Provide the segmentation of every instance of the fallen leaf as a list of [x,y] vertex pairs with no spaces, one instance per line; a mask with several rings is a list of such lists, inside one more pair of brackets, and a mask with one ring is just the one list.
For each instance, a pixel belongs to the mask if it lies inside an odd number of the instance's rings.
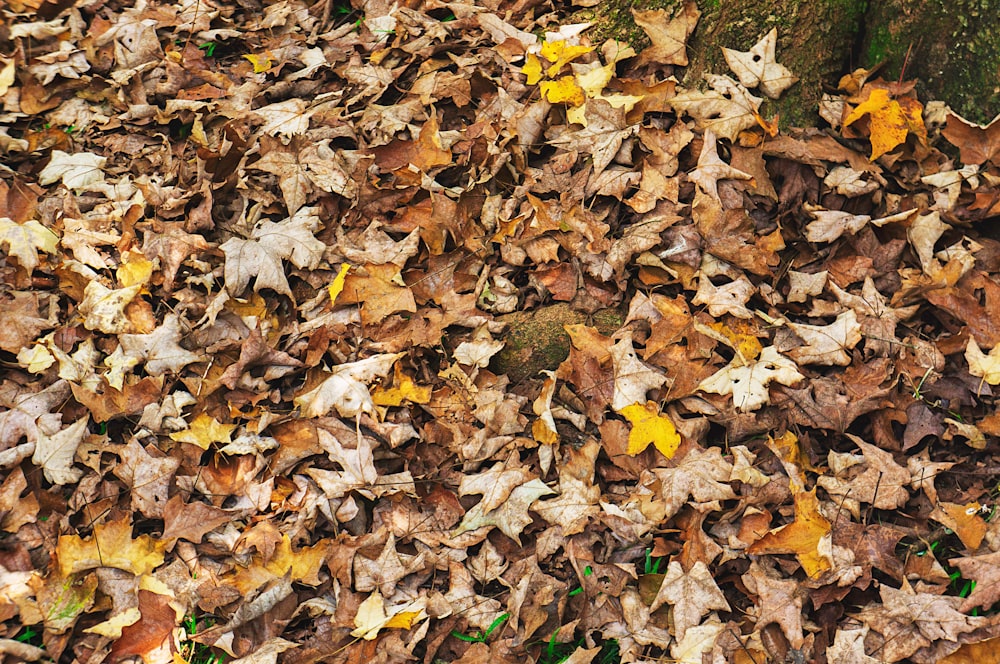
[[867,89],[868,94],[861,99],[861,103],[851,111],[843,121],[844,126],[849,126],[868,114],[870,120],[870,136],[872,151],[869,161],[874,161],[879,157],[905,142],[907,135],[912,134],[916,136],[922,145],[927,143],[927,135],[922,116],[922,106],[916,99],[909,97],[892,98],[888,90],[880,87]]
[[819,511],[819,503],[814,489],[810,491],[800,491],[794,494],[795,518],[793,522],[771,531],[749,547],[748,553],[757,554],[790,553],[795,554],[807,575],[814,579],[833,567],[831,524]]
[[650,610],[654,611],[664,604],[670,604],[673,608],[673,622],[677,639],[683,641],[686,631],[700,624],[703,616],[713,610],[730,611],[729,605],[704,562],[696,561],[690,571],[685,572],[679,562],[674,561],[669,564]]
[[651,443],[667,458],[672,458],[680,444],[681,440],[672,421],[667,416],[660,414],[657,404],[648,400],[645,404],[639,403],[632,404],[619,411],[631,424],[627,454],[634,456],[644,451]]
[[58,236],[34,219],[20,224],[6,217],[0,219],[0,248],[6,243],[8,255],[18,259],[18,263],[29,275],[39,264],[38,251],[55,254],[59,241]]
[[673,19],[667,10],[659,9],[640,11],[632,8],[632,13],[636,24],[644,30],[649,37],[652,45],[640,53],[640,63],[674,64],[684,66],[688,64],[686,41],[694,30],[701,14],[695,2],[686,1],[677,15]]
[[776,62],[777,28],[773,28],[747,52],[741,52],[726,48],[722,49],[727,62],[742,84],[748,88],[759,87],[764,94],[773,99],[777,99],[784,91],[798,80],[787,68]]
[[779,354],[772,345],[763,349],[758,359],[743,366],[738,357],[728,365],[700,383],[697,389],[718,394],[732,394],[735,406],[742,412],[754,411],[771,402],[767,386],[770,382],[775,381],[783,385],[793,385],[806,378],[797,371],[796,364]]

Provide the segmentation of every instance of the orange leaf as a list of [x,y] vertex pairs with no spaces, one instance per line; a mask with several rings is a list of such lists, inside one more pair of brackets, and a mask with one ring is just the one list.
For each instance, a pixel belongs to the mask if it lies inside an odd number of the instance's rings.
[[832,568],[832,545],[831,524],[819,511],[819,503],[814,489],[808,492],[802,491],[794,494],[795,520],[791,523],[771,531],[748,548],[748,554],[773,554],[790,553],[795,554],[809,577],[814,578]]

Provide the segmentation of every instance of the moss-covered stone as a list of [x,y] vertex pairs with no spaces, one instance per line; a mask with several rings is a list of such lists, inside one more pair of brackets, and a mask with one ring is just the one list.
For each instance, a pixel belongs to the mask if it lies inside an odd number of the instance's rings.
[[490,369],[499,374],[507,374],[514,383],[536,376],[541,370],[555,370],[568,356],[571,342],[563,326],[577,324],[587,324],[595,326],[602,334],[609,335],[618,329],[624,320],[619,311],[612,309],[601,310],[590,316],[575,310],[565,303],[559,303],[527,311],[519,311],[497,317],[508,326],[503,338],[507,345],[493,358]]

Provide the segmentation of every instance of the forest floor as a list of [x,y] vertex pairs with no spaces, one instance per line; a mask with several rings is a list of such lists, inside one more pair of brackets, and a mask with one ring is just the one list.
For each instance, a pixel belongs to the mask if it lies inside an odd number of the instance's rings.
[[1000,383],[1000,212],[1000,123],[981,128],[914,94],[910,84],[848,74],[822,104],[819,127],[783,130],[759,106],[796,83],[767,35],[696,89],[679,85],[697,9],[636,14],[651,44],[596,43],[549,4],[340,2],[6,0],[0,75],[0,660],[169,664],[363,662],[603,664],[641,662],[1000,662],[1000,421],[992,388]]

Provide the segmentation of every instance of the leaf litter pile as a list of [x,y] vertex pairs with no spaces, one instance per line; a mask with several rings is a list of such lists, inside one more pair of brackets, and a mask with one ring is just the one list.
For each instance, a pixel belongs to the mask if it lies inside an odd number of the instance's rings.
[[[684,85],[685,41],[699,22],[696,5],[634,13],[651,44],[597,43],[546,5],[358,2],[86,2],[15,0],[3,7],[12,50],[0,59],[2,179],[0,183],[0,468],[0,656],[6,661],[111,662],[543,662],[995,662],[1000,636],[999,419],[992,388],[1000,383],[1000,245],[988,230],[1000,213],[1000,125],[975,126],[899,84],[853,72],[821,103],[821,128],[785,131],[764,109],[797,80],[777,59],[774,31],[746,52],[725,49],[730,69]],[[575,311],[565,326],[567,352],[528,372],[534,316]],[[511,316],[529,325],[529,345],[511,349]]]

